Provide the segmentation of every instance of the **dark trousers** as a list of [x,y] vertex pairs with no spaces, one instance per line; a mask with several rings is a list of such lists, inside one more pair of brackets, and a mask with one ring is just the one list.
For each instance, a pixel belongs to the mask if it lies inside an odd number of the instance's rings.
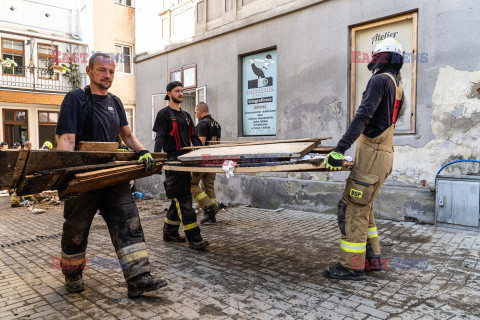
[[190,190],[191,182],[191,176],[190,172],[182,172],[165,170],[166,177],[165,186],[167,197],[173,199],[166,215],[164,227],[164,232],[174,234],[178,233],[179,227],[182,223],[186,238],[190,242],[197,242],[202,240],[199,227],[196,221],[196,214],[192,206],[193,197]]
[[[61,264],[63,273],[68,276],[80,271],[85,264],[85,254],[89,232],[95,213],[99,210],[108,227],[110,235],[126,280],[150,271],[150,266],[147,253],[144,235],[141,225],[137,207],[132,196],[128,182],[80,194],[65,201],[63,233],[61,242],[62,250]],[[95,257],[99,260],[103,257]]]

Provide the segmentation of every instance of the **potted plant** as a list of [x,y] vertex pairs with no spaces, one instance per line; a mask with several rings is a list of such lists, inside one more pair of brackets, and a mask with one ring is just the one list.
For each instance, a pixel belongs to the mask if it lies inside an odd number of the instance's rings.
[[[14,72],[14,68],[19,66],[18,65],[13,59],[7,58],[5,59],[1,59],[0,61],[3,71],[3,72],[13,74]],[[8,72],[9,71],[11,72]]]
[[72,86],[74,88],[78,88],[80,85],[80,80],[79,65],[75,63],[70,62],[68,65],[64,64],[61,65],[61,73],[67,77],[69,82]]

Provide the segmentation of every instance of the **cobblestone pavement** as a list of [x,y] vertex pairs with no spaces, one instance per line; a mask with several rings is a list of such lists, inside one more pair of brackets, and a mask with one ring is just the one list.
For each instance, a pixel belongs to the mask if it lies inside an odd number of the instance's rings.
[[[391,270],[367,274],[366,281],[354,282],[326,279],[322,270],[337,261],[339,236],[335,216],[285,210],[276,211],[244,207],[233,207],[220,213],[217,225],[202,226],[202,233],[212,244],[207,252],[195,252],[185,245],[163,243],[161,232],[166,203],[159,200],[145,200],[138,203],[141,214],[154,275],[167,279],[169,285],[165,288],[136,299],[128,299],[122,274],[119,268],[89,264],[91,268],[83,272],[87,290],[79,294],[67,294],[63,286],[63,276],[60,270],[52,268],[52,257],[59,257],[63,206],[47,207],[47,213],[36,215],[26,208],[9,208],[8,197],[0,197],[0,319],[296,319],[480,319],[480,235],[460,232],[435,231],[433,227],[409,222],[378,221],[378,225],[385,258],[389,258]],[[86,255],[91,261],[102,258],[105,263],[116,258],[104,221],[99,217],[94,219]]]

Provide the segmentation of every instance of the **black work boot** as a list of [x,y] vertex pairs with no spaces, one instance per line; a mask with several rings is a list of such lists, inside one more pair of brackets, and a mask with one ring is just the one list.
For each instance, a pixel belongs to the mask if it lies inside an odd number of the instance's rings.
[[205,210],[205,213],[200,220],[201,225],[202,224],[207,223],[216,223],[216,219],[215,217],[218,211],[217,207],[214,205],[212,205],[212,206]]
[[209,242],[204,240],[200,240],[200,241],[191,242],[190,241],[188,246],[193,249],[198,250],[202,250],[209,246]]
[[154,279],[149,272],[138,275],[127,281],[128,297],[132,298],[140,296],[143,292],[150,292],[166,286],[167,286],[167,282],[162,279]]
[[73,293],[78,293],[84,291],[84,282],[82,277],[82,273],[74,273],[76,274],[69,275],[65,275],[65,287],[68,292]]
[[325,271],[326,276],[330,278],[344,280],[357,280],[355,281],[365,280],[364,271],[362,270],[357,270],[359,271],[349,269],[343,266],[339,263],[338,262],[335,266],[327,268]]
[[366,244],[366,255],[365,270],[368,271],[381,271],[386,269],[386,266],[384,266],[381,259],[381,255],[375,255],[375,254],[370,244]]

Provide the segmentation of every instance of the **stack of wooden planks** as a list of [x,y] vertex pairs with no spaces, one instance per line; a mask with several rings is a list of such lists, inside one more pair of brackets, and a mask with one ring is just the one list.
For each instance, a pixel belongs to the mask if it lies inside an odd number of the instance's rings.
[[162,172],[162,166],[166,159],[166,153],[151,153],[157,163],[157,168],[151,172],[145,172],[145,164],[138,164],[138,154],[134,152],[88,151],[27,150],[0,150],[0,164],[3,170],[0,171],[0,189],[16,189],[17,195],[24,195],[38,193],[45,190],[59,190],[60,196],[75,192],[84,192]]
[[[231,143],[233,142],[222,143],[201,147],[191,147],[192,151],[179,157],[177,161],[169,161],[164,164],[164,170],[199,172],[214,172],[219,173],[224,172],[222,166],[226,160],[234,161],[236,166],[233,172],[244,173],[269,172],[321,171],[326,171],[323,163],[323,159],[327,153],[331,152],[335,148],[328,146],[319,146],[323,140],[332,139],[329,137],[323,138],[300,139],[292,140],[262,141]],[[342,170],[350,170],[353,162],[346,162]]]
[[[320,146],[322,141],[331,138],[313,138],[308,139],[266,141],[232,142],[206,146],[185,148],[190,152],[178,157],[178,161],[167,161],[165,153],[151,153],[157,164],[155,171],[145,172],[145,164],[138,164],[138,154],[134,152],[116,152],[117,145],[98,144],[86,143],[84,148],[95,151],[18,150],[0,150],[0,189],[15,189],[18,195],[34,194],[47,190],[58,190],[61,197],[74,193],[81,193],[156,174],[160,174],[162,170],[167,170],[193,172],[224,172],[222,166],[225,161],[234,161],[234,172],[243,173],[270,172],[324,171],[323,157],[335,147]],[[344,170],[350,170],[353,162],[345,162]]]

